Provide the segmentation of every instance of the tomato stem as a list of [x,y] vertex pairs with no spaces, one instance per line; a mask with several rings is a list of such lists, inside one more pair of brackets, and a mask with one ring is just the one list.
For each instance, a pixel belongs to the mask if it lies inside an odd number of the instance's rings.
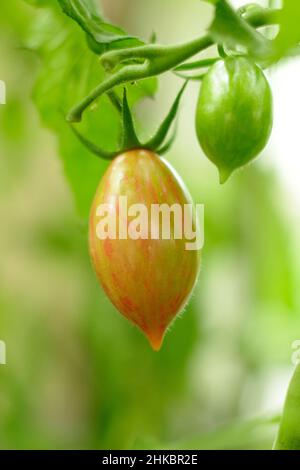
[[[104,54],[101,58],[101,62],[106,69],[112,70],[116,65],[128,60],[133,59],[140,60],[142,63],[129,64],[114,73],[101,83],[87,96],[77,105],[71,110],[67,116],[68,122],[81,122],[83,111],[103,94],[111,90],[118,85],[159,75],[165,72],[175,68],[190,58],[211,46],[215,43],[210,35],[207,34],[188,42],[170,46],[152,44],[113,51]],[[255,27],[259,27],[274,24],[278,21],[278,10],[274,9],[267,9],[245,13],[244,19],[250,24]]]

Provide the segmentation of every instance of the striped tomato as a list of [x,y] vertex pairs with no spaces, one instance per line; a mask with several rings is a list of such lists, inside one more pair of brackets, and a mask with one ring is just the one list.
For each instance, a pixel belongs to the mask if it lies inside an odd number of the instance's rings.
[[[154,350],[160,349],[167,327],[175,317],[184,307],[188,300],[196,281],[200,262],[199,250],[187,249],[187,243],[191,241],[184,229],[184,206],[189,207],[189,215],[194,230],[196,225],[195,213],[191,209],[191,198],[180,179],[165,161],[149,150],[133,150],[120,155],[112,161],[97,190],[90,214],[90,230],[89,237],[91,258],[98,278],[105,292],[120,313],[140,328],[147,337]],[[171,216],[170,237],[152,236],[158,231],[152,216],[152,208],[163,204],[170,209],[174,204],[183,210],[180,218]],[[143,220],[136,218],[136,204],[142,205],[148,213]],[[106,230],[106,235],[99,236],[100,226]],[[139,237],[132,228],[138,229]],[[126,216],[125,202],[128,212]]]

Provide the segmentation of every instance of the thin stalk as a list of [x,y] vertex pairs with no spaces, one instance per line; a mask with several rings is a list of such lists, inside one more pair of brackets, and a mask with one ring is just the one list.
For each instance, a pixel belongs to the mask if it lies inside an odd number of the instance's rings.
[[145,78],[147,75],[148,63],[138,65],[132,65],[125,67],[109,77],[98,85],[91,93],[87,96],[76,106],[68,113],[67,120],[70,122],[81,122],[82,114],[88,106],[92,104],[96,99],[116,86],[125,83],[129,81],[133,81]]
[[[82,115],[86,108],[102,95],[118,85],[159,75],[178,66],[183,62],[206,49],[215,43],[209,34],[182,44],[171,46],[165,46],[153,44],[132,48],[118,50],[109,52],[103,55],[101,60],[105,67],[112,69],[119,63],[125,60],[132,59],[142,59],[146,60],[142,64],[127,65],[110,76],[102,82],[87,96],[77,105],[71,110],[67,117],[68,122],[77,122],[81,121]],[[274,24],[278,19],[278,10],[265,10],[267,11],[249,12],[244,18],[253,26],[257,27]]]

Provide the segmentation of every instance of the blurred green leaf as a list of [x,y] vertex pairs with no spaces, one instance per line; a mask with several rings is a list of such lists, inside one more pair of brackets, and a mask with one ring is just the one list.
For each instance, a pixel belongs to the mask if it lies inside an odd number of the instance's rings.
[[[132,36],[129,36],[120,28],[104,21],[100,14],[99,9],[94,0],[58,0],[59,3],[64,13],[71,18],[86,32],[88,39],[88,43],[93,51],[99,54],[110,49],[110,48],[135,46],[143,43]],[[127,43],[124,45],[124,40]]]

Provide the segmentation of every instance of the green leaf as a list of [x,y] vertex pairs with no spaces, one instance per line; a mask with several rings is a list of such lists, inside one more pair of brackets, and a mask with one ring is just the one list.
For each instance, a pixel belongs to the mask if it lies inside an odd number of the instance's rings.
[[248,24],[229,4],[226,0],[216,0],[213,2],[215,5],[215,16],[210,28],[210,34],[217,43],[225,43],[228,48],[235,48],[237,45],[244,46],[253,57],[260,59],[265,58],[270,56],[272,51],[271,42]]
[[[81,99],[93,88],[104,79],[105,73],[94,54],[82,39],[82,33],[75,23],[70,21],[61,11],[57,2],[48,4],[42,3],[46,7],[36,11],[32,10],[33,19],[27,43],[28,47],[36,52],[40,60],[40,71],[34,89],[33,97],[44,125],[52,131],[57,136],[59,144],[59,151],[62,159],[64,172],[74,194],[76,206],[81,217],[87,219],[90,207],[98,183],[109,162],[94,157],[81,143],[65,120],[65,115],[75,102]],[[86,112],[83,122],[75,128],[91,142],[97,142],[108,153],[118,148],[122,125],[120,113],[107,95],[103,95],[97,103]],[[128,97],[131,104],[144,97],[155,93],[157,83],[156,79],[147,79],[143,85],[137,86],[133,85],[128,88]],[[117,97],[121,98],[123,89],[119,87],[115,91]],[[39,2],[35,2],[36,6],[40,6]]]
[[137,46],[143,43],[132,36],[129,36],[120,28],[104,21],[100,14],[99,9],[97,8],[94,0],[57,0],[64,13],[75,21],[85,32],[87,36],[89,46],[95,53],[100,54],[112,48]]

